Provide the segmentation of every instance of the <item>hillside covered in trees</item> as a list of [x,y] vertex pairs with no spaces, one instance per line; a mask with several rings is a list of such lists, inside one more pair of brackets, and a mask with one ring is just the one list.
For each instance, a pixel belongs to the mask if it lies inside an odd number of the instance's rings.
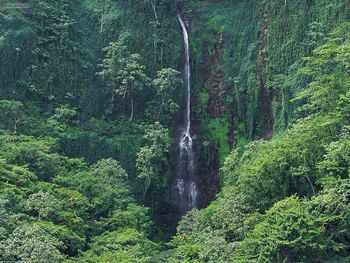
[[43,262],[121,263],[196,262],[350,262],[350,0],[342,0],[90,0],[71,1],[66,0],[0,0],[0,261]]

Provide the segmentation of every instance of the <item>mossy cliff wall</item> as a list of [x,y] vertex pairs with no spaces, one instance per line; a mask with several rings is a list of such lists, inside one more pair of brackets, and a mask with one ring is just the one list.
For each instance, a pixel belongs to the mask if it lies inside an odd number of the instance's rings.
[[310,54],[311,50],[321,41],[322,37],[336,25],[348,20],[350,16],[350,1],[344,0],[285,1],[281,0],[267,1],[248,0],[246,1],[209,1],[198,3],[187,13],[191,20],[192,29],[190,34],[192,50],[192,61],[195,102],[195,118],[200,120],[207,136],[207,140],[215,144],[218,151],[221,164],[229,151],[229,147],[234,147],[244,144],[248,141],[261,138],[268,139],[284,130],[293,120],[294,107],[289,101],[299,90],[304,88],[303,83],[292,85],[295,81],[294,67],[302,62],[302,58]]

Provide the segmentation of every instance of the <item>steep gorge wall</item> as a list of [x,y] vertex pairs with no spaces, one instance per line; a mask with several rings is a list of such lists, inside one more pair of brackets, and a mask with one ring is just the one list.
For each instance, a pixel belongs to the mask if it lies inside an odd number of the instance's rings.
[[258,106],[257,114],[256,118],[260,126],[258,129],[257,134],[260,138],[267,139],[271,139],[273,134],[273,120],[271,112],[272,101],[273,97],[271,90],[268,89],[267,85],[267,78],[266,69],[268,61],[268,48],[269,26],[270,19],[269,14],[266,8],[263,8],[262,17],[261,22],[262,26],[260,30],[260,34],[258,55],[256,72],[258,88],[259,89]]
[[324,35],[337,25],[349,20],[349,0],[326,1],[328,0],[306,1],[299,0],[295,1],[263,1],[249,0],[247,1],[226,1],[212,2],[200,5],[192,14],[193,18],[192,47],[195,86],[196,104],[196,118],[202,120],[208,140],[214,142],[217,146],[221,162],[228,151],[228,146],[238,146],[254,139],[271,139],[273,135],[283,131],[293,120],[294,106],[289,101],[300,90],[304,88],[303,83],[298,83],[298,91],[290,88],[290,83],[296,80],[294,69],[298,64],[302,63],[302,58],[308,55],[315,46],[321,42]]
[[222,33],[216,34],[217,42],[214,47],[212,54],[207,54],[208,60],[208,68],[206,86],[205,88],[209,95],[208,100],[208,107],[207,111],[210,118],[215,118],[224,116],[227,112],[227,107],[224,101],[224,95],[226,91],[226,85],[223,73],[221,67],[223,63],[224,41],[224,37]]

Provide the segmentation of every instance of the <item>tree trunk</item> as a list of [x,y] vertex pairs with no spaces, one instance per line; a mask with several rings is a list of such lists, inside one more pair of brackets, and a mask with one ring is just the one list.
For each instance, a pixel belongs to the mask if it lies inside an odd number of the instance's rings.
[[156,10],[156,7],[155,0],[152,0],[151,3],[155,18],[155,19],[158,24],[158,21],[159,23],[158,18]]
[[15,118],[14,121],[14,133],[16,136],[17,132],[17,128],[19,121],[19,119]]
[[104,32],[103,31],[104,22],[105,18],[105,15],[107,11],[107,4],[106,1],[103,7],[100,21],[100,33]]
[[155,32],[154,37],[154,42],[153,40],[154,49],[154,61],[156,64],[157,60],[157,36]]
[[306,173],[305,175],[311,187],[313,194],[314,196],[316,193],[315,189],[308,175]]
[[100,33],[104,32],[103,31],[104,16],[104,9],[102,12],[100,26]]
[[159,121],[160,116],[161,112],[161,106],[160,109],[159,108],[157,116],[156,121]]
[[157,117],[157,121],[159,121],[160,116],[162,109],[162,108],[164,104],[164,98],[161,99],[161,104],[158,111]]
[[131,108],[130,121],[129,119],[130,123],[133,119],[134,111],[134,105],[133,98],[131,98]]
[[154,15],[156,21],[156,25],[154,35],[154,42],[153,40],[154,48],[154,60],[156,63],[157,59],[157,27],[159,22],[156,10],[156,5],[155,0],[151,0],[151,3]]
[[[305,176],[311,187],[313,194],[314,195],[316,194],[315,187],[313,185],[311,180],[307,174],[306,172],[305,175]],[[306,169],[306,158],[304,154],[304,166]]]
[[111,113],[113,113],[114,109],[114,105],[115,95],[115,91],[112,87],[111,101]]

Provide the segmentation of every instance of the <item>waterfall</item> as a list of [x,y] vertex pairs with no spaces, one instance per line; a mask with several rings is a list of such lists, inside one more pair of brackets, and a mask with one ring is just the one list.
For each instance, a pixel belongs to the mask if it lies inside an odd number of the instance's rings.
[[190,66],[189,45],[188,34],[185,23],[178,14],[178,19],[181,25],[183,33],[185,55],[184,72],[184,77],[185,101],[183,109],[183,121],[178,142],[179,151],[178,153],[176,185],[180,201],[180,205],[181,213],[184,213],[192,209],[197,207],[197,203],[198,189],[194,174],[194,158],[192,144],[192,138],[190,132],[191,125],[190,112],[191,101],[190,78]]
[[178,16],[178,18],[182,28],[184,41],[185,56],[184,73],[185,77],[184,82],[185,86],[186,98],[186,106],[185,110],[186,114],[185,119],[185,133],[187,138],[191,139],[190,134],[190,104],[191,100],[190,95],[190,64],[189,49],[189,45],[188,34],[186,28],[186,27],[180,16]]

